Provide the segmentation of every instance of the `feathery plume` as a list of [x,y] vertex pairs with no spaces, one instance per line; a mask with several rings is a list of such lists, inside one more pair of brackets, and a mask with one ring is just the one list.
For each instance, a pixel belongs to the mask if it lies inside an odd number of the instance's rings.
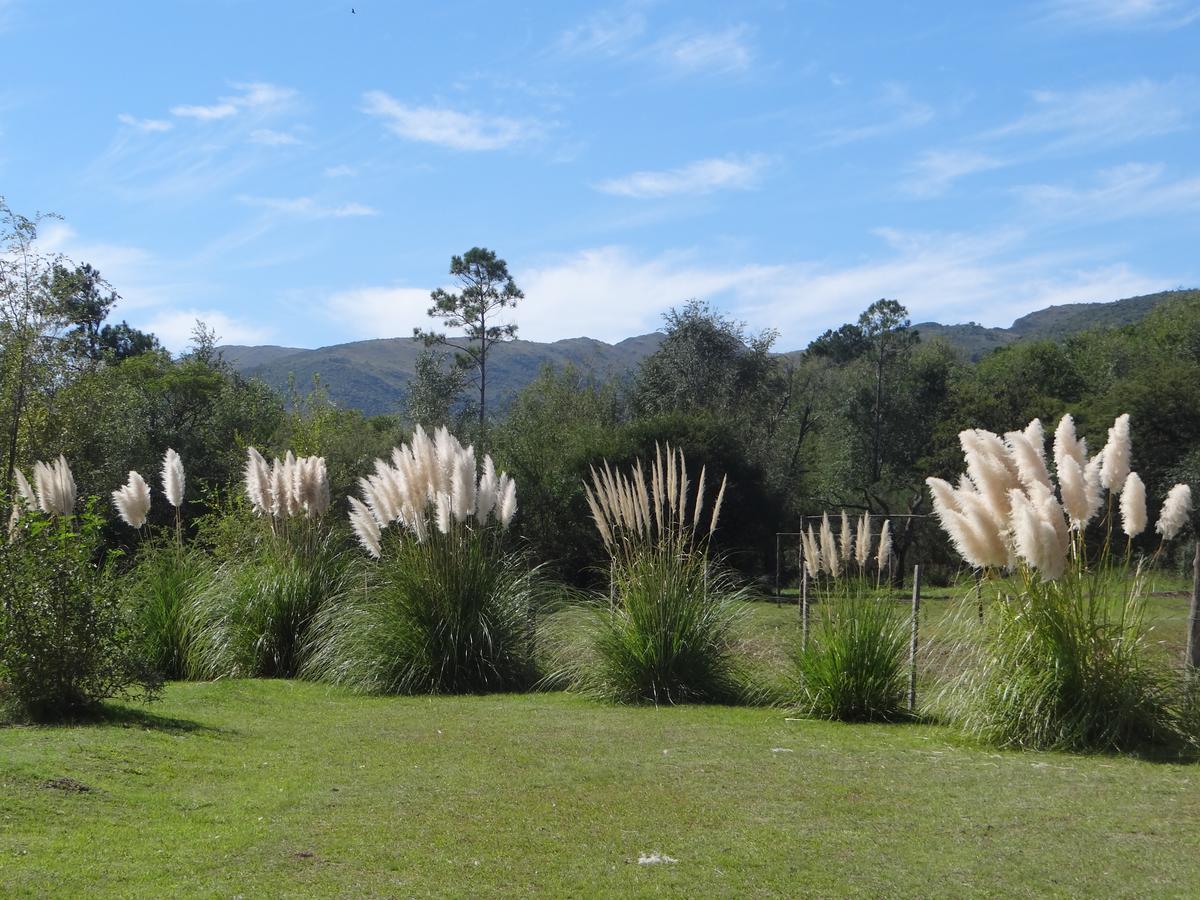
[[1019,480],[1026,489],[1036,483],[1051,489],[1051,482],[1044,458],[1044,449],[1040,443],[1036,444],[1030,437],[1031,431],[1035,436],[1040,435],[1041,426],[1039,420],[1035,419],[1024,432],[1010,432],[1005,434],[1004,440],[1017,471]]
[[1103,504],[1103,490],[1101,474],[1103,455],[1098,455],[1087,463],[1084,472],[1088,512],[1084,524],[1092,520],[1099,512]]
[[877,563],[878,571],[882,573],[888,569],[892,554],[892,545],[890,519],[884,521],[881,531],[877,556]]
[[709,526],[708,533],[710,537],[714,533],[717,526],[724,499],[727,483],[727,476],[724,476],[714,504]]
[[16,492],[14,499],[16,506],[23,506],[29,510],[37,509],[37,502],[35,494],[26,477],[20,469],[14,469],[14,477]]
[[140,528],[145,524],[151,505],[150,489],[141,475],[135,471],[130,471],[126,485],[112,492],[112,500],[120,518],[133,528]]
[[865,568],[870,558],[872,540],[869,514],[864,513],[859,517],[855,542],[855,558],[860,568]]
[[1123,531],[1130,538],[1136,537],[1145,530],[1147,523],[1146,489],[1142,480],[1136,472],[1131,472],[1126,479],[1124,489],[1121,494],[1120,507]]
[[493,460],[490,455],[485,455],[483,462],[483,471],[479,481],[476,496],[476,522],[481,525],[485,523],[488,516],[495,508],[498,497],[498,483]]
[[70,516],[74,508],[76,497],[76,485],[70,468],[64,456],[60,455],[51,465],[40,461],[35,464],[34,477],[38,507],[47,514],[61,516]]
[[506,474],[500,474],[498,490],[499,496],[498,506],[500,523],[503,529],[507,529],[517,510],[516,487],[515,481]]
[[809,578],[814,580],[819,578],[822,568],[821,556],[818,541],[810,524],[808,529],[801,534],[805,557],[804,562]]
[[1118,417],[1108,432],[1108,440],[1100,455],[1102,461],[1100,469],[1100,478],[1102,486],[1113,493],[1121,493],[1130,471],[1131,455],[1130,416],[1126,413]]
[[436,495],[435,502],[435,519],[438,530],[444,535],[449,534],[451,530],[452,514],[452,500],[449,494],[445,492],[440,492]]
[[1055,469],[1061,473],[1064,460],[1069,459],[1073,460],[1081,470],[1087,465],[1087,457],[1086,442],[1076,437],[1076,431],[1073,418],[1069,413],[1062,417],[1055,431],[1054,448]]
[[254,447],[250,445],[247,449],[247,460],[243,468],[243,472],[246,494],[255,513],[261,515],[269,515],[271,511],[271,485],[270,472],[265,459]]
[[356,534],[360,543],[372,557],[379,558],[381,554],[380,543],[380,527],[372,513],[362,501],[355,497],[348,498],[350,506],[349,516],[352,527]]
[[177,452],[168,447],[164,457],[161,474],[164,495],[170,504],[179,509],[183,503],[185,484],[185,474],[182,462]]
[[1078,531],[1082,531],[1093,514],[1088,483],[1085,472],[1076,459],[1066,455],[1058,465],[1059,488],[1062,503],[1071,521],[1071,527]]
[[1180,483],[1171,488],[1163,505],[1156,527],[1156,531],[1161,534],[1164,541],[1170,541],[1176,537],[1186,522],[1192,508],[1192,499],[1191,490],[1188,484]]
[[837,547],[832,532],[828,514],[824,512],[820,529],[820,549],[823,568],[832,577],[839,577],[841,572],[841,562],[838,556]]
[[848,566],[854,558],[853,551],[854,547],[853,542],[854,535],[850,527],[850,520],[847,511],[843,509],[841,513],[840,529],[839,534],[839,547],[840,559],[843,566]]

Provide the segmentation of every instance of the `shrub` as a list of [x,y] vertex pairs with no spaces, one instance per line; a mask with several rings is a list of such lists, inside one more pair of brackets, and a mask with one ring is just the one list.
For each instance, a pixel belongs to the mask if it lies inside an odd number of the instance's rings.
[[905,619],[893,604],[853,585],[848,585],[817,606],[807,646],[798,645],[794,657],[799,709],[804,715],[846,721],[895,721],[906,717],[907,671],[906,667],[908,636]]
[[80,517],[26,510],[14,526],[12,541],[0,547],[0,683],[8,699],[21,713],[39,720],[59,719],[84,712],[110,697],[154,694],[160,682],[140,654],[140,647],[124,614],[108,564],[97,561],[102,523],[91,502]]
[[479,474],[473,448],[465,448],[443,427],[430,439],[418,425],[411,444],[394,449],[391,463],[376,460],[375,474],[361,481],[363,500],[351,498],[351,522],[364,548],[379,563],[363,563],[361,592],[356,580],[344,603],[326,609],[320,619],[321,640],[309,670],[317,676],[364,691],[383,693],[452,693],[519,689],[531,684],[531,616],[539,586],[538,573],[528,571],[520,557],[504,550],[503,534],[516,510],[516,484],[504,474],[497,475],[490,457],[485,457]]

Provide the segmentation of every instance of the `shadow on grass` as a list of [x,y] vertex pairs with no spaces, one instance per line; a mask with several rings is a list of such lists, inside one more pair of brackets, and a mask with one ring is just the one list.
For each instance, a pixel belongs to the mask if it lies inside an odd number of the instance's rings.
[[230,729],[220,728],[191,720],[157,714],[141,708],[109,703],[103,703],[85,710],[81,710],[62,718],[51,720],[43,720],[24,718],[0,718],[0,728],[12,727],[67,728],[98,728],[105,727],[136,728],[173,734],[233,734]]

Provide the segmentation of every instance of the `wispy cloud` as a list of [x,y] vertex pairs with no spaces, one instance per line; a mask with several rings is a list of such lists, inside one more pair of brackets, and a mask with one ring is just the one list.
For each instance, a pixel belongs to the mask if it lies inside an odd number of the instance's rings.
[[1126,143],[1179,131],[1187,126],[1192,115],[1200,106],[1200,96],[1193,81],[1180,79],[1161,83],[1143,78],[1125,84],[1098,86],[1075,91],[1038,90],[1032,94],[1033,110],[1009,123],[981,135],[984,140],[1046,136],[1049,140],[1048,149],[1063,150]]
[[756,187],[769,162],[765,155],[756,154],[743,157],[714,158],[696,161],[675,169],[659,171],[639,171],[626,176],[607,180],[596,185],[596,189],[605,193],[634,198],[654,198],[685,194],[693,195],[710,193],[720,190],[737,189],[744,190]]
[[671,35],[656,43],[650,49],[651,54],[667,66],[682,73],[694,73],[705,72],[718,73],[741,72],[750,68],[753,58],[753,52],[748,40],[750,29],[743,24],[715,32]]
[[500,116],[486,116],[475,113],[466,113],[445,107],[413,106],[402,103],[382,91],[371,91],[364,95],[363,111],[382,121],[391,132],[405,139],[435,144],[459,150],[482,151],[502,149],[528,140],[539,134],[540,128],[536,123]]
[[555,49],[561,56],[596,57],[648,62],[677,74],[727,73],[747,71],[755,58],[751,42],[752,28],[743,23],[713,30],[690,28],[668,28],[659,36],[654,36],[642,11],[636,7],[627,6],[594,14],[581,24],[562,33],[555,44]]
[[262,208],[278,213],[312,219],[358,217],[379,215],[378,210],[360,203],[354,202],[337,205],[323,205],[312,197],[305,196],[294,198],[278,198],[247,196],[241,196],[240,201],[248,205]]
[[1090,222],[1105,221],[1154,215],[1193,214],[1200,209],[1200,175],[1171,180],[1166,177],[1166,167],[1161,164],[1132,163],[1099,171],[1088,186],[1038,184],[1017,188],[1018,195],[1043,215],[1054,218],[1082,219]]
[[150,133],[155,132],[164,132],[170,130],[174,124],[168,120],[148,118],[138,118],[126,113],[121,113],[116,117],[120,123],[138,131]]
[[337,325],[339,333],[354,339],[366,339],[384,337],[410,337],[415,327],[428,325],[427,311],[430,304],[430,289],[404,286],[369,286],[341,291],[333,294],[321,307]]
[[901,186],[906,193],[921,197],[942,196],[957,180],[970,175],[1003,167],[1007,163],[991,155],[967,150],[930,150],[922,153],[910,167],[908,176]]
[[214,331],[220,344],[262,344],[272,339],[274,333],[270,327],[231,316],[226,312],[212,308],[191,307],[187,308],[164,309],[151,316],[140,327],[155,334],[166,347],[177,354],[186,349],[191,342],[197,323],[201,322]]
[[913,98],[910,91],[906,85],[895,83],[884,84],[881,93],[870,106],[874,106],[872,120],[868,124],[838,127],[826,132],[825,144],[835,146],[878,138],[920,127],[932,121],[936,115],[934,108]]
[[352,177],[356,175],[357,171],[355,167],[344,164],[326,167],[323,171],[324,176],[328,178],[339,178]]
[[1129,29],[1133,28],[1169,30],[1184,27],[1200,20],[1200,5],[1182,0],[1048,0],[1042,10],[1042,20],[1049,23],[1087,29]]
[[297,145],[303,142],[292,133],[263,128],[250,131],[249,139],[251,142],[268,146],[280,146]]
[[237,92],[234,96],[220,98],[216,103],[205,105],[180,104],[171,107],[170,113],[178,117],[195,119],[201,121],[215,121],[230,118],[245,110],[279,109],[291,103],[297,95],[295,90],[264,82],[252,82],[250,83],[235,83],[231,85]]

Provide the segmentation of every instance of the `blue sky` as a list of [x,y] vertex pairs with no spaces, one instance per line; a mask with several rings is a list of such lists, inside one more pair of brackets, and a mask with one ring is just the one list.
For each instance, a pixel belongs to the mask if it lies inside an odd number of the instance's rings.
[[449,256],[480,244],[504,255],[528,298],[515,313],[522,337],[545,340],[586,335],[611,341],[655,329],[665,309],[703,297],[755,328],[778,328],[780,349],[794,349],[883,296],[898,298],[919,319],[999,324],[1051,303],[1108,299],[1200,283],[1200,153],[1200,3],[1166,0],[1035,0],[1027,3],[815,2],[540,4],[183,0],[161,3],[0,1],[4,75],[0,93],[0,190],[16,210],[61,213],[43,232],[45,247],[97,265],[124,298],[116,314],[182,348],[197,317],[227,341],[309,346],[408,334],[425,320],[429,289],[445,284]]

